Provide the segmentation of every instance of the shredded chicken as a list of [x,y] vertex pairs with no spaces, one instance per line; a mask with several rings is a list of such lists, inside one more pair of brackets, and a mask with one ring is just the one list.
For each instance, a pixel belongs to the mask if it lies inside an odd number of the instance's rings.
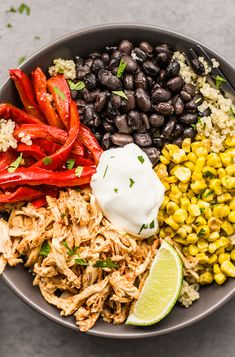
[[[124,322],[132,305],[138,298],[147,275],[159,242],[155,236],[152,240],[143,240],[116,229],[103,215],[94,197],[87,188],[79,192],[72,189],[68,189],[60,192],[58,199],[47,196],[47,207],[36,208],[30,203],[24,206],[18,204],[11,206],[8,222],[1,218],[0,223],[1,236],[0,241],[0,273],[4,271],[6,264],[15,265],[23,262],[21,257],[24,256],[24,263],[34,274],[33,285],[37,285],[46,301],[60,309],[62,316],[74,315],[77,325],[81,331],[86,331],[93,327],[99,317],[110,323],[119,324]],[[104,262],[109,262],[106,266],[98,266]]]

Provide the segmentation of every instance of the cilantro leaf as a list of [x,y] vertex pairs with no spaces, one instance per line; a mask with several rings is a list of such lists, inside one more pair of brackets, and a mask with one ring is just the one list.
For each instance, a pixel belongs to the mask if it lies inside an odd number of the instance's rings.
[[213,194],[215,192],[212,190],[210,190],[205,194],[202,196],[205,198]]
[[83,81],[79,81],[75,83],[73,81],[69,80],[68,79],[68,83],[71,90],[74,90],[79,91],[85,88],[85,83]]
[[56,86],[53,87],[53,88],[56,94],[63,100],[67,99],[66,98],[65,94]]
[[50,165],[52,163],[52,159],[49,157],[44,157],[42,161],[43,161],[44,165]]
[[191,127],[194,129],[196,129],[196,124],[191,124]]
[[131,188],[135,183],[135,181],[131,178],[129,178],[130,182],[129,187]]
[[141,233],[143,229],[147,229],[148,227],[148,225],[146,224],[142,224],[142,225],[138,233],[139,235]]
[[48,242],[46,240],[43,244],[39,253],[40,256],[48,256],[48,255],[50,252],[51,248]]
[[119,63],[118,69],[117,72],[117,77],[120,78],[122,77],[125,69],[127,65],[127,63],[122,60],[124,59],[121,59]]
[[41,37],[37,35],[35,36],[34,37],[34,41],[42,39],[41,38]]
[[79,177],[81,176],[83,171],[83,167],[81,166],[77,166],[75,170],[75,175]]
[[67,249],[67,253],[69,256],[73,256],[75,255],[78,248],[78,246],[76,246],[72,249],[68,246],[67,242],[62,242],[63,246]]
[[11,164],[10,165],[8,168],[8,172],[11,173],[15,171],[16,171],[16,169],[20,166],[22,159],[22,152],[15,161]]
[[205,208],[200,208],[201,215],[202,214],[205,212]]
[[16,13],[17,11],[14,7],[10,7],[11,8],[6,11],[8,13]]
[[207,178],[211,178],[211,179],[215,177],[213,173],[209,171],[205,171],[205,174],[204,172],[203,177]]
[[22,14],[25,12],[28,17],[30,14],[30,7],[27,5],[23,3],[22,2],[18,9],[18,11],[21,15]]
[[78,253],[78,258],[75,259],[75,262],[77,265],[88,266],[89,264],[86,260],[81,258],[79,254]]
[[199,235],[197,236],[201,238],[204,237],[205,233],[205,229],[203,228],[201,228],[197,235]]
[[125,91],[112,91],[112,93],[117,95],[127,100],[128,100],[128,99],[125,93],[123,92]]
[[103,179],[106,175],[108,170],[108,165],[107,165],[104,172],[103,177]]
[[216,87],[218,90],[219,90],[222,83],[226,83],[226,80],[222,77],[217,75],[215,78],[214,76],[214,78],[216,82],[215,81]]
[[12,28],[13,27],[11,23],[7,23],[6,27],[8,28]]
[[93,267],[100,268],[107,268],[114,269],[119,267],[117,263],[113,262],[112,261],[110,258],[105,259],[107,260],[99,260],[95,262],[97,263],[93,264]]
[[117,193],[118,193],[118,188],[114,188],[114,192]]
[[75,162],[75,160],[73,159],[68,159],[66,162],[66,168],[69,170],[73,169]]
[[155,227],[155,221],[153,220],[150,224],[149,228],[152,229]]
[[138,156],[138,160],[142,163],[140,164],[143,164],[145,160],[143,156]]
[[23,56],[19,58],[18,61],[18,65],[20,65],[26,60],[26,56]]
[[235,110],[232,106],[230,109],[230,113],[235,117]]

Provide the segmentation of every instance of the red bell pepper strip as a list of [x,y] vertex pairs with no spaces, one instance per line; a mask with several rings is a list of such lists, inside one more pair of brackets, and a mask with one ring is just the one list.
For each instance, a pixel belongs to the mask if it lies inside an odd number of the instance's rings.
[[40,146],[36,145],[37,144],[28,145],[21,143],[19,143],[17,147],[17,151],[20,152],[21,152],[33,158],[38,161],[39,160],[43,159],[46,155],[46,153],[41,150]]
[[0,172],[0,180],[2,189],[13,188],[24,185],[37,186],[46,184],[51,186],[62,187],[68,187],[84,185],[89,183],[93,174],[94,174],[96,170],[95,167],[81,167],[81,171],[79,173],[77,169],[62,171],[57,171],[55,172],[41,168],[33,166],[26,168],[20,168],[15,171],[10,173],[6,170]]
[[37,118],[42,122],[46,122],[46,121],[43,115],[36,102],[31,82],[27,75],[21,70],[19,69],[10,69],[9,72],[11,79],[14,81],[22,102],[26,111],[30,114]]
[[62,166],[66,161],[70,153],[77,138],[79,132],[80,124],[79,115],[77,109],[76,103],[72,101],[71,100],[70,107],[70,126],[67,140],[61,148],[51,155],[47,157],[47,164],[42,160],[38,161],[34,166],[40,167],[44,168],[48,170],[55,170]]
[[36,199],[41,197],[45,195],[46,194],[42,191],[28,187],[18,187],[15,192],[0,193],[0,203],[10,203],[24,201],[31,201],[32,199]]
[[18,155],[17,154],[13,149],[8,149],[7,152],[1,152],[0,155],[0,170],[3,170],[9,167],[10,164],[15,161]]
[[7,103],[3,103],[1,104],[0,105],[0,116],[1,118],[10,119],[14,120],[17,124],[42,124],[42,122],[37,118],[36,118],[30,114],[27,113],[20,109],[19,109],[11,104]]
[[35,208],[39,208],[43,206],[47,203],[46,196],[47,195],[51,196],[52,197],[57,197],[58,195],[58,191],[56,190],[48,190],[45,194],[45,196],[38,199],[35,199],[35,200],[31,202],[34,206]]
[[93,160],[90,160],[81,156],[73,154],[72,152],[69,156],[69,160],[70,159],[74,160],[75,164],[75,166],[95,166],[95,164]]
[[47,80],[48,89],[49,91],[52,95],[55,105],[58,114],[63,123],[66,128],[69,128],[69,120],[70,112],[69,114],[70,108],[71,96],[69,87],[63,75],[56,75]]
[[52,105],[47,92],[47,83],[46,76],[39,67],[36,70],[31,73],[33,84],[34,90],[38,104],[48,123],[53,126],[55,127],[62,128],[64,127],[59,117],[55,111]]
[[103,151],[95,137],[88,127],[86,127],[86,126],[82,124],[81,123],[78,137],[79,139],[88,150],[89,150],[93,157],[96,164],[98,164],[100,156],[101,155]]

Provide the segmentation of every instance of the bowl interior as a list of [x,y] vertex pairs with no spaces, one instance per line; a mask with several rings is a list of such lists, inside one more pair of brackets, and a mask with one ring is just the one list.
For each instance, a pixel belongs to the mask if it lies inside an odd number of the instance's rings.
[[[93,28],[78,32],[67,36],[50,44],[31,57],[21,68],[29,74],[35,67],[40,66],[45,72],[55,58],[66,58],[70,59],[77,55],[81,56],[85,56],[90,52],[96,50],[102,50],[106,46],[114,45],[124,38],[128,39],[137,45],[142,40],[148,40],[153,46],[162,43],[167,43],[177,50],[184,51],[197,43],[197,42],[184,36],[163,29],[141,25],[134,25],[120,24]],[[118,338],[137,338],[153,336],[170,332],[188,325],[201,319],[219,307],[233,295],[235,291],[235,281],[231,280],[221,287],[214,285],[200,289],[201,298],[187,310],[179,306],[175,306],[171,313],[163,320],[159,323],[150,327],[142,328],[122,325],[115,326],[99,321],[88,333],[99,336]],[[77,329],[73,317],[68,318],[60,317],[57,309],[47,303],[42,297],[37,287],[32,287],[32,278],[23,266],[18,266],[14,268],[7,268],[3,275],[3,279],[8,285],[19,296],[28,304],[49,318],[63,325],[73,329]],[[9,78],[3,85],[0,91],[0,102],[10,102],[17,105],[19,104],[18,97],[15,89]],[[219,60],[223,72],[230,80],[232,85],[235,87],[235,70],[232,65],[215,52],[203,45],[206,50],[215,58]]]

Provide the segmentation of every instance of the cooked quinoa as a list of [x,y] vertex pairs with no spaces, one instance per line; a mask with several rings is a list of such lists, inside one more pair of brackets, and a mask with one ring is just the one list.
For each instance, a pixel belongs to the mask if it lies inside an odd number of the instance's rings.
[[180,304],[187,308],[192,305],[192,303],[196,300],[200,298],[200,295],[198,291],[199,289],[199,284],[193,283],[194,284],[190,284],[185,280],[184,279],[183,283],[179,299],[178,300]]
[[74,80],[76,77],[76,73],[75,64],[73,60],[65,60],[60,58],[53,60],[54,65],[49,67],[48,71],[50,75],[50,76],[54,76],[58,74],[63,74],[66,79]]
[[0,119],[0,152],[8,152],[6,151],[10,148],[16,149],[17,147],[17,142],[15,138],[14,139],[13,134],[15,126],[15,122],[14,122],[10,119],[6,120],[4,119]]
[[[198,108],[199,111],[205,111],[208,107],[211,111],[211,115],[199,119],[196,127],[199,134],[203,134],[211,140],[212,144],[212,151],[217,152],[224,151],[224,142],[227,136],[233,137],[235,134],[235,118],[234,114],[235,108],[233,105],[231,100],[224,97],[219,90],[211,86],[207,81],[206,76],[198,76],[190,67],[187,63],[184,54],[179,52],[174,52],[174,58],[178,60],[181,66],[180,73],[186,83],[193,83],[196,87],[197,91],[202,94],[204,99],[202,103]],[[203,58],[201,57],[198,59],[205,65],[206,74],[210,73],[211,69]],[[219,63],[213,58],[213,67],[218,67]]]

